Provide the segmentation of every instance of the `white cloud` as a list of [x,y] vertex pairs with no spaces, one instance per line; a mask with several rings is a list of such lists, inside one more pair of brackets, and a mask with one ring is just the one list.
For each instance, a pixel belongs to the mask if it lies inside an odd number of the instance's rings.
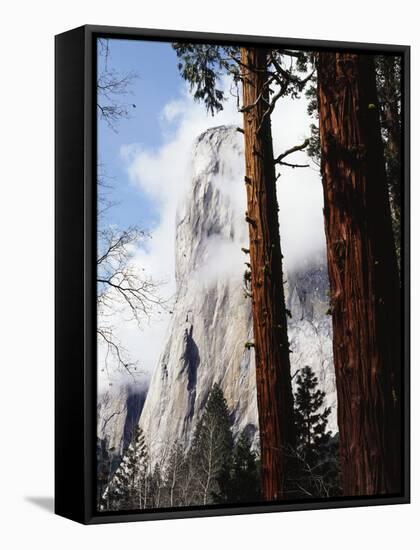
[[[193,144],[198,135],[210,127],[222,125],[241,125],[241,115],[237,112],[236,101],[233,97],[226,104],[224,110],[213,117],[207,114],[204,106],[194,101],[186,86],[180,96],[163,107],[160,119],[161,128],[165,141],[158,150],[149,150],[137,144],[128,144],[121,147],[121,156],[126,163],[132,184],[154,201],[159,210],[160,220],[153,230],[148,245],[138,249],[133,259],[135,263],[145,269],[145,273],[157,280],[164,280],[163,294],[168,298],[175,293],[175,219],[177,206],[191,182],[190,162]],[[299,169],[283,168],[278,184],[279,213],[282,245],[286,266],[291,267],[324,248],[324,238],[322,207],[322,189],[318,169],[312,165],[311,168]],[[144,326],[141,332],[134,323],[120,323],[119,336],[133,357],[140,357],[140,367],[149,374],[155,368],[164,343],[170,315],[160,315],[161,320]],[[275,155],[303,141],[309,134],[309,121],[304,100],[295,101],[287,99],[278,103],[272,118],[273,143]],[[243,257],[238,246],[213,237],[207,244],[206,280],[243,272]],[[213,183],[229,193],[237,215],[242,217],[245,207],[244,185],[225,185],[216,178]],[[243,158],[226,150],[225,166],[231,164],[231,173],[223,177],[243,178]],[[308,161],[306,153],[296,153],[289,161],[304,163]]]
[[169,124],[173,122],[182,115],[186,113],[187,107],[186,101],[181,99],[182,100],[176,99],[178,100],[173,100],[167,103],[164,107],[161,114],[161,120],[163,123],[169,123]]
[[[234,105],[229,103],[227,108],[213,117],[206,113],[204,105],[195,102],[185,85],[181,92],[180,97],[164,106],[160,118],[162,134],[166,139],[160,148],[156,150],[145,149],[138,143],[121,145],[121,158],[126,164],[132,184],[154,201],[159,211],[159,222],[151,232],[151,239],[134,253],[133,262],[152,278],[165,283],[161,288],[163,297],[169,300],[175,293],[175,220],[177,205],[191,181],[190,162],[193,144],[200,133],[213,126],[236,124],[240,123],[240,117]],[[140,332],[135,322],[127,322],[125,313],[119,313],[113,320],[113,325],[118,327],[117,333],[119,338],[132,357],[139,358],[139,367],[142,372],[151,373],[156,365],[164,343],[167,327],[171,317],[169,313],[156,314],[150,323],[144,323]]]
[[[305,152],[298,152],[287,158],[290,163],[310,164],[310,168],[299,168],[281,167],[281,175],[277,184],[277,194],[280,210],[279,215],[282,249],[286,266],[293,267],[325,249],[325,238],[323,216],[323,197],[322,186],[318,167],[314,165]],[[272,116],[272,126],[274,154],[276,156],[293,146],[302,143],[309,135],[309,125],[311,121],[306,111],[306,99],[294,100],[288,98],[278,102]]]
[[[129,159],[128,170],[132,184],[156,202],[160,211],[160,222],[153,231],[149,247],[138,252],[136,259],[153,277],[166,280],[170,294],[174,293],[175,223],[176,209],[191,181],[190,163],[193,145],[198,135],[210,127],[225,124],[238,124],[240,117],[233,105],[229,103],[226,109],[213,117],[207,113],[203,105],[194,101],[185,86],[181,98],[167,105],[162,109],[165,114],[163,132],[171,133],[172,137],[168,140],[156,151],[144,149],[131,145],[122,147],[122,153],[127,160],[127,151],[134,152]],[[173,117],[174,104],[179,116]],[[167,112],[172,113],[168,118]]]

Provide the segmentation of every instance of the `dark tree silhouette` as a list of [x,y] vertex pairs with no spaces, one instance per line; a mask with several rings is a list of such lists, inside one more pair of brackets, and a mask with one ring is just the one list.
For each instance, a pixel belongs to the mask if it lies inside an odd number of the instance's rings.
[[261,487],[260,464],[256,452],[252,450],[248,435],[244,430],[240,435],[234,449],[232,458],[230,462],[219,477],[219,493],[215,495],[215,501],[223,503],[248,502],[258,502],[261,498]]
[[328,420],[331,413],[331,407],[324,407],[325,393],[318,388],[318,380],[311,368],[307,366],[297,372],[296,381],[296,390],[294,396],[294,404],[296,431],[297,436],[296,447],[291,453],[295,460],[295,469],[294,474],[290,480],[289,490],[299,497],[330,497],[340,494],[338,458],[338,437],[333,438],[331,433],[327,428]]
[[325,438],[331,435],[326,429],[328,418],[331,413],[331,408],[327,407],[321,412],[320,410],[324,402],[325,397],[325,393],[318,388],[318,380],[311,368],[306,365],[297,375],[296,380],[297,390],[294,395],[295,405],[295,419],[297,434],[297,447],[302,447],[309,448],[320,444],[324,442]]
[[382,135],[384,144],[386,171],[390,202],[394,236],[398,259],[400,262],[401,238],[401,80],[402,60],[400,56],[383,56],[375,57],[376,78]]

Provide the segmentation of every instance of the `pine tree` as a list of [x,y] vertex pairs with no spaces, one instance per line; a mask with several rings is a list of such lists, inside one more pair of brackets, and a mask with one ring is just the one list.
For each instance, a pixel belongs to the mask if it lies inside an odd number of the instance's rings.
[[247,434],[244,430],[240,435],[236,444],[229,470],[225,469],[219,479],[219,492],[215,497],[215,501],[223,503],[248,502],[257,502],[261,497],[261,487],[260,466],[258,460],[257,453],[253,451]]
[[233,469],[233,481],[238,496],[237,500],[241,502],[254,502],[261,498],[261,486],[260,467],[256,451],[253,451],[247,434],[244,430],[240,435],[237,443],[235,449]]
[[230,428],[228,407],[221,388],[218,384],[214,384],[207,401],[204,412],[197,425],[188,459],[194,468],[194,484],[197,503],[205,505],[211,503],[215,494],[219,494],[219,484],[224,475],[225,471],[229,469],[232,456],[233,440]]
[[97,438],[96,454],[97,472],[97,505],[99,509],[104,505],[103,498],[104,491],[109,483],[115,468],[115,459],[114,448],[108,448],[108,443],[106,439]]
[[318,380],[311,368],[306,365],[297,375],[296,380],[297,390],[294,396],[295,402],[295,421],[297,433],[297,447],[309,449],[324,442],[332,433],[326,431],[329,416],[332,408],[328,407],[321,412],[320,410],[324,402],[325,397],[325,393],[318,388]]
[[295,458],[295,470],[289,484],[289,490],[297,496],[325,497],[338,495],[340,491],[339,484],[338,451],[337,438],[331,438],[331,431],[327,430],[328,419],[331,413],[331,407],[324,407],[325,393],[318,388],[318,380],[310,366],[306,366],[298,372],[296,379],[297,388],[295,394],[295,421],[297,436],[297,444],[292,453]]
[[137,427],[134,433],[133,438],[129,446],[104,495],[104,508],[110,510],[130,510],[143,509],[148,506],[148,468],[149,464],[148,453],[143,432],[140,427]]

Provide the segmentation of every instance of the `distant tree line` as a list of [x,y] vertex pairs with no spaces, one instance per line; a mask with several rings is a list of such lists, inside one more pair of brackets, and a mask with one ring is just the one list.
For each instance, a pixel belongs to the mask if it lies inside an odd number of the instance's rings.
[[140,427],[136,428],[132,441],[110,481],[100,496],[99,506],[103,510],[122,510],[215,504],[226,502],[245,501],[252,502],[258,501],[260,483],[258,458],[246,433],[242,432],[235,444],[230,424],[228,407],[220,386],[215,383],[209,396],[203,413],[196,427],[190,447],[186,450],[183,445],[175,442],[168,454],[162,450],[163,456],[152,464],[146,444],[145,435]]
[[[190,446],[186,449],[184,445],[175,442],[169,452],[162,450],[162,456],[152,462],[145,435],[139,426],[135,430],[130,444],[117,467],[111,450],[107,451],[103,440],[98,447],[98,506],[103,511],[132,510],[153,508],[259,502],[262,496],[259,450],[254,448],[246,429],[234,440],[229,409],[221,387],[216,383],[210,392],[202,415],[197,424]],[[338,460],[338,442],[327,429],[328,418],[332,410],[324,405],[325,393],[318,389],[318,380],[309,366],[297,372],[294,419],[298,436],[296,446],[287,448],[286,453],[294,466],[290,471],[286,484],[286,491],[296,498],[313,497],[326,497],[340,494]]]

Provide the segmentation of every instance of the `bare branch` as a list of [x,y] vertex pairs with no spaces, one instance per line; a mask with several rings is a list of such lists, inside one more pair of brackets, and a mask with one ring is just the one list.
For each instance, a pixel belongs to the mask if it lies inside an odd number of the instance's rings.
[[294,168],[306,168],[310,166],[309,164],[294,164],[286,162],[279,162],[280,165],[289,167]]
[[285,70],[274,56],[271,59],[272,63],[274,66],[278,75],[280,75],[289,83],[293,83],[298,87],[301,92],[306,84],[312,77],[315,71],[313,71],[308,75],[305,78],[301,79],[292,73],[292,69],[293,65],[291,64],[290,70]]
[[259,133],[263,126],[264,122],[266,118],[270,117],[274,109],[277,102],[285,93],[287,89],[288,82],[284,81],[283,82],[275,75],[272,77],[279,83],[280,87],[279,91],[272,97],[267,110],[263,114],[262,119],[261,117],[261,122],[257,129],[257,133]]
[[[143,319],[149,320],[155,311],[160,313],[167,308],[167,301],[160,296],[159,289],[162,283],[144,276],[144,269],[133,264],[133,254],[142,238],[147,238],[147,234],[135,227],[131,227],[124,231],[119,231],[112,227],[98,231],[97,281],[98,336],[106,346],[106,353],[105,364],[109,358],[113,357],[118,368],[123,368],[132,374],[136,364],[130,361],[127,353],[116,336],[116,329],[112,324],[112,319],[118,311],[129,312],[130,320],[134,320],[140,328]],[[106,320],[111,318],[111,324]]]
[[[295,152],[304,150],[309,144],[309,139],[306,139],[302,144],[294,146],[278,156],[274,161],[275,164],[278,164],[291,166],[291,165],[284,162],[283,161],[286,157]],[[298,166],[300,165],[295,165]]]
[[265,90],[263,89],[258,96],[254,102],[243,107],[239,108],[239,112],[244,113],[251,111],[254,107],[256,107],[261,100],[268,104],[267,100],[264,96]]
[[121,368],[121,367],[129,373],[131,377],[135,380],[135,377],[132,371],[136,369],[136,363],[127,361],[123,356],[124,349],[119,341],[116,341],[113,330],[111,329],[97,327],[97,334],[103,341],[107,347],[105,362],[107,366],[107,359],[110,354],[116,358],[117,362],[117,368]]
[[158,292],[159,287],[163,284],[146,277],[139,271],[145,271],[133,265],[132,261],[133,251],[142,238],[147,238],[146,233],[134,227],[132,227],[124,231],[119,232],[111,228],[100,232],[101,249],[98,255],[97,263],[98,269],[97,279],[98,287],[98,304],[105,310],[113,312],[117,309],[118,305],[125,305],[131,313],[132,317],[140,325],[142,317],[149,318],[156,307],[164,310],[167,302],[161,298]]
[[109,67],[109,63],[110,53],[108,40],[102,39],[99,44],[100,46],[99,54],[103,60],[99,68],[99,74],[97,80],[97,106],[100,117],[107,123],[110,128],[116,131],[116,122],[122,118],[128,118],[130,114],[130,110],[137,106],[132,103],[122,103],[119,98],[130,94],[129,89],[133,82],[139,76],[133,72],[125,74],[121,74]]

